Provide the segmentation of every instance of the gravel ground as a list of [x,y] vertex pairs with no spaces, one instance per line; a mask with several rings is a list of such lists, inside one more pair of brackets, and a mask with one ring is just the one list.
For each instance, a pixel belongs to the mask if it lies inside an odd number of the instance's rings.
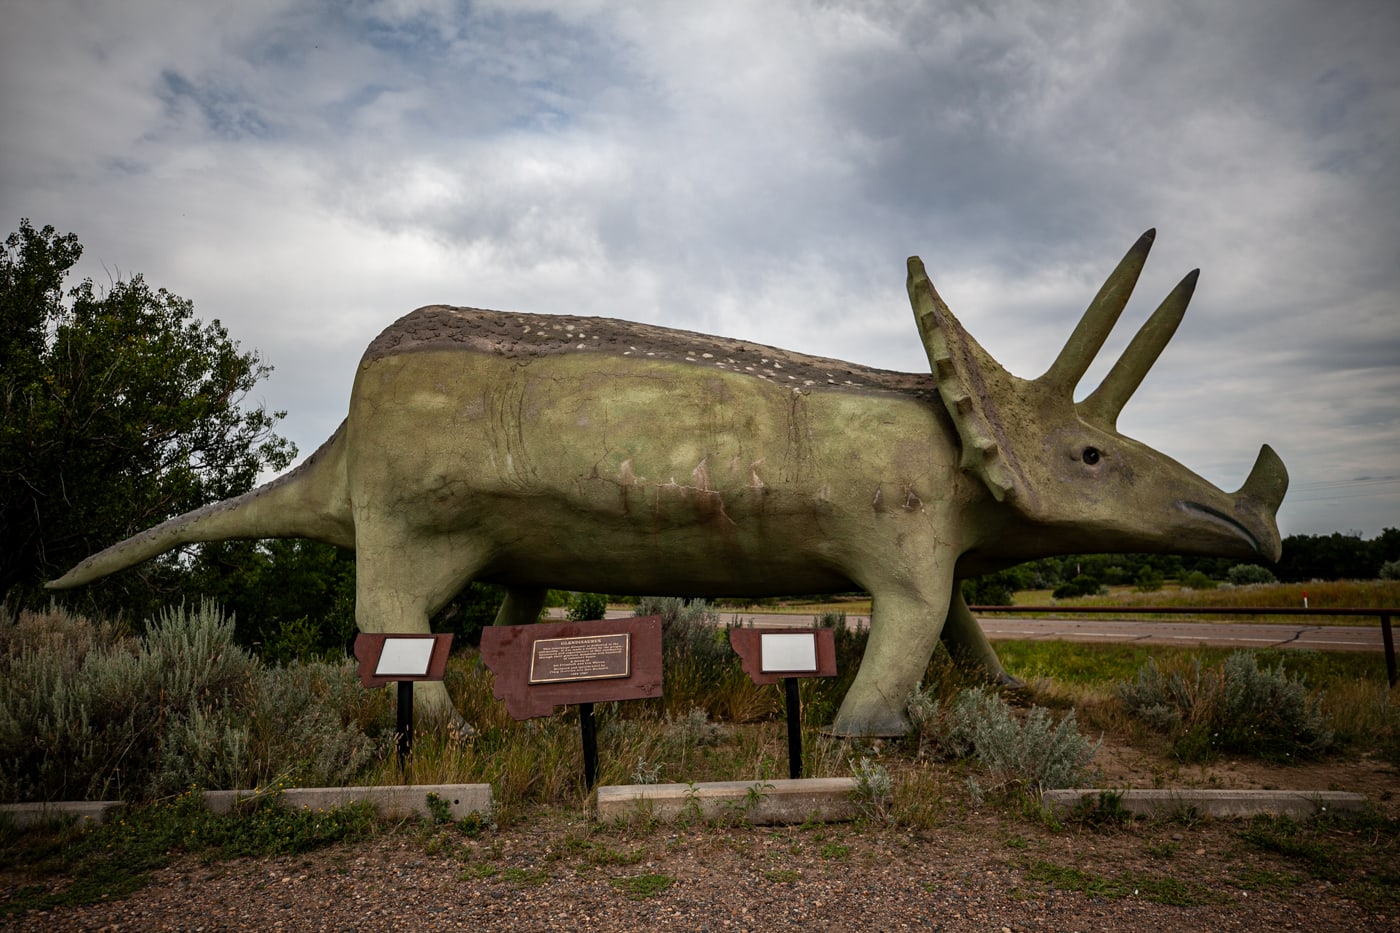
[[[292,857],[205,862],[191,856],[153,874],[150,885],[120,902],[54,910],[5,920],[5,930],[288,930],[329,931],[448,930],[731,931],[735,930],[1158,931],[1249,930],[1400,931],[1400,906],[1363,907],[1289,861],[1240,843],[1237,822],[1140,824],[1107,830],[1052,829],[1014,815],[965,811],[921,832],[867,826],[632,828],[598,827],[574,814],[548,813],[472,839],[453,829],[403,825],[368,840]],[[1125,884],[1119,892],[1085,893],[1076,878]],[[13,875],[0,877],[0,895],[35,880]],[[647,875],[660,890],[634,890]]]

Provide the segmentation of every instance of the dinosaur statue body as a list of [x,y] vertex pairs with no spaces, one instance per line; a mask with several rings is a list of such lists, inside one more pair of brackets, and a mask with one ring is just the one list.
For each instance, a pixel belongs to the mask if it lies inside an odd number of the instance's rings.
[[[423,632],[430,617],[471,579],[507,587],[498,624],[537,619],[547,587],[615,593],[757,596],[865,590],[873,596],[871,634],[863,664],[833,726],[842,735],[894,735],[905,729],[905,706],[941,634],[997,674],[995,655],[957,593],[956,580],[1047,554],[1081,551],[1167,551],[1278,558],[1279,540],[1273,517],[1287,482],[1281,463],[1266,447],[1244,489],[1227,495],[1164,456],[1113,431],[1115,415],[1173,331],[1159,319],[1182,313],[1165,303],[1097,393],[1077,405],[1070,394],[1127,298],[1152,238],[1147,234],[1124,260],[1083,321],[1056,367],[1033,383],[1008,375],[964,333],[911,259],[910,291],[933,373],[900,374],[718,337],[606,319],[515,314],[442,306],[420,308],[390,326],[369,346],[358,368],[346,421],[314,455],[290,473],[242,496],[176,518],[92,556],[52,586],[75,586],[186,543],[234,538],[307,536],[356,550],[358,623],[363,632]],[[446,704],[445,692],[420,691],[421,703]]]

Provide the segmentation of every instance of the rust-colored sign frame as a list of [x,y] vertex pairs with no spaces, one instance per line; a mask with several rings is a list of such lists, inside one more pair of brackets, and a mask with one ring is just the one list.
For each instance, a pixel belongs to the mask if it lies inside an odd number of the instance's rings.
[[[837,674],[834,638],[834,631],[829,628],[758,628],[736,627],[729,630],[730,644],[740,657],[742,667],[756,685],[776,684],[787,678],[818,677],[831,677]],[[809,671],[763,671],[762,666],[762,635],[777,635],[801,634],[813,636],[816,650],[816,669]]]
[[[368,688],[380,687],[394,682],[442,681],[454,636],[449,634],[360,633],[356,638],[353,651],[358,661],[357,671],[363,685]],[[429,662],[423,675],[395,673],[382,675],[376,673],[376,668],[387,640],[433,640]]]
[[[505,703],[511,716],[520,720],[551,715],[558,706],[658,697],[662,694],[661,621],[659,615],[583,622],[541,623],[516,626],[487,626],[482,631],[481,660],[494,674],[493,695]],[[535,642],[543,640],[628,634],[629,651],[629,673],[624,677],[594,678],[544,683],[530,683],[530,675]]]

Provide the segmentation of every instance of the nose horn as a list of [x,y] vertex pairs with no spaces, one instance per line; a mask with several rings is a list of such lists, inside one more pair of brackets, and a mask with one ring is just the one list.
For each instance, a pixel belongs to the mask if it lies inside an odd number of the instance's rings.
[[1262,446],[1255,463],[1243,486],[1236,493],[1236,497],[1247,497],[1259,502],[1267,507],[1271,513],[1276,513],[1283,500],[1288,487],[1288,475],[1282,460],[1268,444]]

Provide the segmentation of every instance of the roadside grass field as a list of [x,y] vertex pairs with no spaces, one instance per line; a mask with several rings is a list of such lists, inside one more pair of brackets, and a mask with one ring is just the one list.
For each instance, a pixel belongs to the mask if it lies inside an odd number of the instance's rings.
[[[1197,607],[1250,608],[1322,609],[1339,608],[1384,609],[1400,608],[1400,581],[1377,580],[1262,584],[1196,590],[1169,583],[1159,590],[1143,592],[1132,586],[1110,586],[1106,595],[1054,599],[1050,590],[1019,591],[1014,595],[1013,605],[1029,606],[1100,607],[1155,607],[1188,609]],[[1375,616],[1340,617],[1339,616],[1290,616],[1290,620],[1307,619],[1309,624],[1354,625],[1380,624]],[[1231,621],[1279,621],[1279,616],[1230,615]]]

